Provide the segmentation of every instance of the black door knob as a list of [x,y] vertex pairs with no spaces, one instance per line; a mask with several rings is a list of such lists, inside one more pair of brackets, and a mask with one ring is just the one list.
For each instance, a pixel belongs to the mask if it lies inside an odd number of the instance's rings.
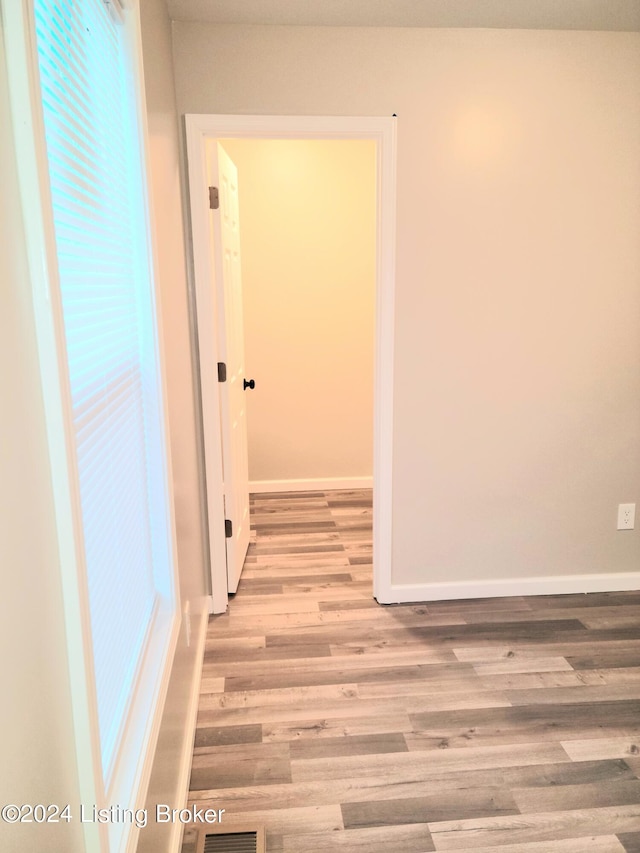
[[246,377],[243,381],[243,390],[245,390],[248,388],[252,390],[255,388],[255,380],[251,379],[252,380],[247,380]]

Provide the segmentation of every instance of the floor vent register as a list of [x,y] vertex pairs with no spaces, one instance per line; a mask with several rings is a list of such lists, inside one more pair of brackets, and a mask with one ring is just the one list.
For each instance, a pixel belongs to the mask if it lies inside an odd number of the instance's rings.
[[213,831],[209,830],[200,832],[196,846],[196,853],[265,853],[265,834],[264,827],[257,827],[248,828],[243,826],[231,829]]

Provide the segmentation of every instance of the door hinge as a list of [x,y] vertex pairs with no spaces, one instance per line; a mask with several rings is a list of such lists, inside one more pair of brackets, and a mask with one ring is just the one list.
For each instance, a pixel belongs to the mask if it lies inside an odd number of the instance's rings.
[[211,186],[209,189],[209,201],[210,209],[215,210],[219,209],[219,191],[217,187]]
[[218,381],[221,383],[226,382],[227,378],[227,374],[226,363],[220,362],[217,363],[218,375]]
[[232,538],[233,534],[233,531],[232,520],[228,519],[225,519],[225,537],[228,538]]

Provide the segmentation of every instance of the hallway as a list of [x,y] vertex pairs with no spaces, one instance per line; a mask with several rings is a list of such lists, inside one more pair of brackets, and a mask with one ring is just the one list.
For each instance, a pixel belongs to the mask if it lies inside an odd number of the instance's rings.
[[[268,853],[422,853],[439,850],[480,853],[638,853],[640,848],[640,597],[639,592],[442,602],[381,607],[372,599],[371,491],[258,495],[252,496],[252,541],[240,585],[226,615],[211,617],[206,646],[189,804],[225,810],[222,828],[230,832],[235,822],[256,821],[266,825]],[[187,829],[182,853],[192,853],[194,834]]]

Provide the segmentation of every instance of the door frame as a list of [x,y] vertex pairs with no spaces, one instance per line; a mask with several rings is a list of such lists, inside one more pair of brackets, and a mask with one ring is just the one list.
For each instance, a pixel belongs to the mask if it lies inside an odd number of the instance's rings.
[[211,613],[223,613],[228,605],[224,519],[222,448],[217,372],[217,343],[213,264],[210,240],[206,146],[208,141],[229,138],[339,140],[370,139],[376,144],[376,274],[375,297],[373,510],[373,595],[380,602],[390,602],[392,578],[392,462],[394,371],[395,246],[396,230],[396,117],[345,117],[187,114],[185,118],[188,176],[193,254],[193,274],[203,428],[206,516],[208,520],[211,585]]

